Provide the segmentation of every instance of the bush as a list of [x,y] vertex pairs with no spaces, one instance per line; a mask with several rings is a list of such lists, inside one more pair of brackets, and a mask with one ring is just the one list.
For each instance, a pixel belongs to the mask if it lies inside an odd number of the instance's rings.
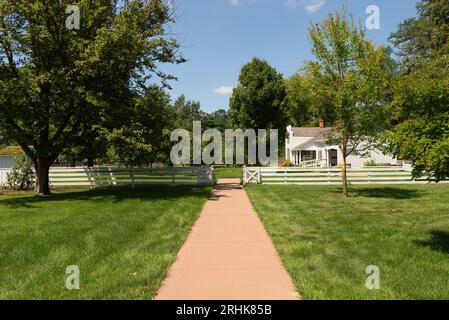
[[280,159],[279,162],[279,167],[292,167],[293,165],[293,163],[289,160],[284,159]]
[[11,189],[16,190],[27,190],[31,188],[34,184],[34,173],[32,168],[34,163],[25,155],[21,155],[16,158],[16,163],[12,169],[10,173],[7,174],[7,183]]
[[364,164],[365,167],[377,167],[386,166],[383,164],[377,163],[373,160],[368,160],[370,161],[366,161]]

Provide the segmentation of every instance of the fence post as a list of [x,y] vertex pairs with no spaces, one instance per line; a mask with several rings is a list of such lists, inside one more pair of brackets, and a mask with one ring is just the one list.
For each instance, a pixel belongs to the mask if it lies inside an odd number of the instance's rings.
[[176,182],[176,169],[174,166],[172,169],[172,185],[175,186]]
[[215,169],[213,165],[210,167],[209,168],[209,173],[208,171],[209,177],[209,181],[213,186],[215,182]]
[[136,188],[135,187],[134,171],[133,168],[130,168],[130,173],[132,184],[132,188]]
[[242,168],[243,172],[243,185],[246,185],[247,183],[247,169],[245,165],[244,164]]
[[257,182],[258,184],[262,183],[262,172],[261,167],[258,167],[258,173]]
[[88,169],[88,177],[90,184],[90,188],[92,191],[93,187],[93,180],[92,173],[92,169],[90,166]]

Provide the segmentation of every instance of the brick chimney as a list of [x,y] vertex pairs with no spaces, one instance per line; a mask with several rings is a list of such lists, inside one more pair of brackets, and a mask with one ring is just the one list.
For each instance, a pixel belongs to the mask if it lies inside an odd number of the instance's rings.
[[321,118],[320,121],[320,129],[324,129],[325,126],[324,119]]

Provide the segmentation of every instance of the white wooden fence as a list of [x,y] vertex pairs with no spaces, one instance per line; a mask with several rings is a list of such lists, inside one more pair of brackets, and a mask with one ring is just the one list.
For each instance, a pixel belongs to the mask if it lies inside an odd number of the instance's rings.
[[0,170],[0,186],[2,186],[6,184],[7,182],[7,174],[12,170],[8,169],[2,168]]
[[[243,178],[244,184],[254,183],[269,184],[285,184],[308,185],[334,185],[342,183],[342,170],[339,168],[330,168],[326,169],[318,168],[299,168],[295,167],[285,168],[261,167],[245,167],[243,171]],[[381,168],[374,168],[352,169],[348,169],[347,175],[349,184],[423,184],[431,182],[425,177],[417,179],[412,178],[411,168],[393,168],[389,167]],[[439,183],[449,183],[448,179]]]
[[[96,186],[115,185],[130,185],[134,186],[139,185],[212,185],[214,182],[214,177],[213,168],[207,167],[191,167],[169,168],[107,168],[103,167],[97,168],[54,168],[50,169],[50,186],[88,186],[92,187]],[[6,175],[9,170],[4,170],[0,172],[2,186],[7,183]]]

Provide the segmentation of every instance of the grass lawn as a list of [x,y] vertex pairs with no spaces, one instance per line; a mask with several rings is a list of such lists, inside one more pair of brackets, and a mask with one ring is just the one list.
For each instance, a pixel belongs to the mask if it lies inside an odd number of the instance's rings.
[[[449,185],[393,186],[352,186],[353,197],[349,199],[341,198],[339,187],[325,186],[286,186],[248,185],[246,188],[255,208],[263,221],[276,246],[284,264],[292,277],[299,293],[306,299],[449,299]],[[366,275],[365,270],[368,265],[377,265],[381,270],[381,289],[369,291],[365,286]]]
[[216,180],[220,179],[233,178],[237,178],[242,179],[243,177],[243,169],[240,167],[217,167],[219,168],[215,168],[214,173],[215,171],[215,178]]
[[[210,187],[144,187],[133,189],[125,187],[116,187],[92,190],[66,190],[49,197],[35,197],[28,193],[0,193],[0,299],[149,299],[154,296],[170,265],[174,260],[178,251],[211,191]],[[70,265],[77,265],[80,269],[80,290],[69,290],[65,289],[66,269]]]

